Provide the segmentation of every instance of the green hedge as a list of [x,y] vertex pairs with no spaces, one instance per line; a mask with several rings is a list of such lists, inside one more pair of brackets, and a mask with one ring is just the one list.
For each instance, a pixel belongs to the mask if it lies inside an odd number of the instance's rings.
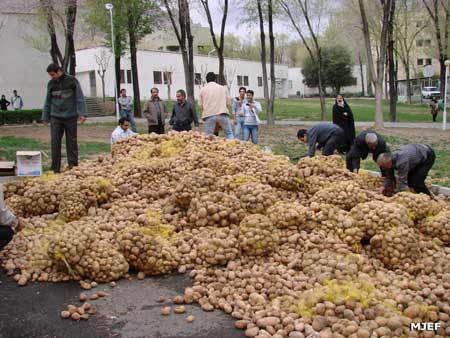
[[0,111],[0,125],[11,124],[30,124],[34,122],[32,121],[41,122],[42,120],[42,109],[33,109],[31,110],[9,111]]

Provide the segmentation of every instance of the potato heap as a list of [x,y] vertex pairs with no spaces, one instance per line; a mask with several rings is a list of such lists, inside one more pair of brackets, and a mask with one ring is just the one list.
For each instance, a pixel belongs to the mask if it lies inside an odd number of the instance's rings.
[[239,234],[238,238],[241,249],[246,254],[254,256],[263,256],[269,254],[275,250],[279,240],[278,236],[274,232],[274,227],[272,221],[266,216],[259,214],[253,214],[245,217],[241,222],[239,226]]
[[[1,266],[22,286],[30,280],[58,282],[76,280],[84,287],[90,287],[92,281],[107,282],[126,276],[129,268],[139,270],[139,276],[189,271],[193,285],[185,290],[182,300],[186,303],[198,302],[204,311],[223,310],[236,320],[236,327],[245,330],[245,336],[252,338],[320,337],[353,338],[386,337],[450,337],[450,293],[449,200],[428,203],[421,195],[400,194],[392,198],[386,198],[376,192],[377,179],[346,172],[344,162],[338,157],[303,158],[296,167],[285,157],[266,153],[248,142],[228,141],[194,132],[141,135],[114,144],[112,157],[100,157],[96,160],[81,161],[78,167],[57,175],[11,183],[6,186],[6,202],[16,210],[25,226],[0,253]],[[413,322],[433,321],[442,324],[436,332],[411,332],[409,324]]]

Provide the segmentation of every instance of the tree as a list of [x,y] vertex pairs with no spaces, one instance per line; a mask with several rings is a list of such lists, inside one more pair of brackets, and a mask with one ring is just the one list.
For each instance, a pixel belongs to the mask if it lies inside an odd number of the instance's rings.
[[227,86],[229,91],[234,81],[234,80],[237,70],[235,66],[233,67],[225,67],[225,72],[224,70],[225,78],[225,82]]
[[225,76],[224,71],[225,67],[224,62],[224,55],[225,31],[226,23],[228,12],[228,6],[229,0],[223,0],[222,13],[223,11],[222,17],[220,35],[220,39],[221,40],[217,41],[216,34],[214,30],[214,26],[212,18],[209,4],[209,0],[200,0],[207,18],[208,23],[211,37],[218,56],[219,64],[219,76],[218,83],[224,85],[225,83]]
[[164,83],[166,84],[167,88],[168,96],[168,100],[171,101],[171,88],[173,79],[173,75],[174,67],[171,65],[166,65],[164,68]]
[[390,122],[396,122],[396,114],[397,92],[397,88],[396,84],[397,74],[396,66],[394,56],[394,25],[395,9],[395,5],[396,1],[394,0],[390,9],[389,19],[388,24],[388,34],[387,57],[387,62],[389,81],[388,80],[389,86],[390,115]]
[[[175,4],[168,0],[164,0],[164,4],[179,44],[181,50],[184,69],[186,89],[187,95],[190,100],[194,101],[194,65],[193,42],[194,38],[191,31],[191,22],[189,6],[189,0],[178,0],[176,4]],[[176,20],[176,15],[178,18],[178,24]]]
[[[320,27],[320,22],[322,10],[325,4],[323,1],[316,1],[312,4],[316,6],[311,6],[308,0],[279,0],[280,3],[285,13],[290,20],[292,25],[298,34],[310,57],[317,65],[318,81],[318,85],[321,109],[321,120],[326,120],[326,111],[324,86],[322,82],[322,70],[323,66],[322,51],[319,41],[319,32],[314,28],[313,19],[317,20],[319,24],[316,26]],[[298,17],[302,17],[306,24],[306,31],[303,30],[298,21]],[[315,15],[312,15],[312,7],[316,7],[317,10]],[[310,39],[306,39],[309,34]]]
[[434,30],[434,38],[437,45],[440,65],[440,87],[441,97],[444,97],[445,85],[446,80],[445,77],[445,62],[449,55],[449,50],[448,52],[449,44],[450,14],[450,0],[422,0],[428,14],[431,19]]
[[422,13],[420,15],[419,0],[400,0],[397,12],[396,10],[395,27],[396,51],[405,71],[406,83],[406,89],[407,103],[411,104],[411,95],[412,97],[410,79],[411,56],[412,50],[416,42],[417,37],[426,27],[426,23],[422,20]]
[[122,0],[125,1],[127,23],[129,39],[131,65],[134,101],[134,114],[137,118],[142,116],[140,100],[140,94],[138,74],[137,53],[137,44],[145,35],[150,34],[153,30],[155,22],[151,11],[157,8],[156,3],[152,0]]
[[[352,73],[352,67],[353,65],[351,52],[343,46],[335,46],[333,47],[327,47],[323,48],[322,53],[323,66],[322,73],[322,85],[325,87],[331,87],[336,95],[340,93],[342,87],[349,86],[354,84],[354,79]],[[306,58],[303,65],[302,72],[305,78],[305,84],[311,87],[318,87],[319,83],[318,74],[317,70],[318,66],[312,58]]]
[[358,0],[365,44],[369,72],[375,88],[376,107],[375,108],[375,128],[384,128],[382,99],[383,91],[384,69],[385,65],[387,41],[390,16],[392,13],[393,0],[380,0],[381,10],[382,15],[380,35],[379,38],[379,51],[376,63],[376,72],[375,69],[374,62],[372,54],[373,53],[372,44],[372,38],[366,13],[366,8],[364,0]]
[[[53,62],[61,66],[65,72],[67,72],[72,75],[75,75],[76,62],[76,58],[74,42],[74,35],[77,12],[77,0],[67,0],[55,3],[53,0],[39,0],[37,7],[38,12],[45,18],[47,31],[50,38],[50,55]],[[58,31],[63,30],[64,40],[64,53],[62,53],[58,39]]]
[[101,79],[102,85],[102,92],[103,102],[105,102],[105,74],[108,67],[111,56],[111,54],[107,53],[105,49],[102,48],[99,54],[94,56],[96,62],[98,66],[98,68],[97,72]]

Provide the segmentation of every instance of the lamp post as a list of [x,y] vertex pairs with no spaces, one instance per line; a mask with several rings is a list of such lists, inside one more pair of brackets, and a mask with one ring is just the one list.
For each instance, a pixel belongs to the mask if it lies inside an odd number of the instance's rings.
[[443,122],[443,130],[446,130],[447,124],[447,94],[448,76],[448,71],[450,64],[450,60],[446,60],[444,64],[445,64],[445,80],[444,99],[444,103]]
[[[105,6],[106,10],[108,10],[110,14],[111,35],[112,48],[112,52],[114,60],[115,60],[115,37],[114,33],[113,16],[113,7],[114,7],[112,3],[106,3]],[[116,115],[118,119],[120,118],[120,114],[119,107],[118,98],[117,77],[117,71],[115,66],[114,68],[114,72],[115,76],[114,81],[115,101],[115,103]]]

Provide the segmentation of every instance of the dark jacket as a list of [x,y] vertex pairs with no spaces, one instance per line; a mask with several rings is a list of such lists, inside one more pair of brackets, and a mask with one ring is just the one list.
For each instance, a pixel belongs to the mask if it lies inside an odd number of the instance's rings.
[[10,101],[9,101],[6,99],[1,99],[0,102],[0,108],[2,111],[6,111],[8,106],[10,105]]
[[342,133],[339,126],[329,122],[322,122],[310,128],[307,132],[308,138],[308,143],[309,147],[308,156],[313,157],[315,153],[316,145],[318,143],[318,150],[324,147],[326,143],[335,133],[339,131]]
[[143,113],[147,120],[149,126],[154,126],[159,124],[158,121],[158,112],[157,105],[159,106],[159,110],[161,115],[161,121],[163,126],[168,115],[166,104],[160,99],[157,100],[150,100],[146,102],[144,107],[144,111]]
[[198,118],[196,113],[195,104],[189,101],[185,101],[182,105],[177,102],[175,103],[169,123],[170,125],[175,126],[182,126],[191,125],[192,121],[194,124],[197,128],[199,125]]
[[49,80],[47,87],[47,93],[42,115],[42,119],[45,121],[49,121],[51,117],[63,119],[68,119],[80,116],[87,116],[87,110],[84,96],[78,81],[75,77],[65,74],[64,74],[57,80]]
[[[373,160],[376,162],[379,155],[382,153],[390,152],[390,150],[382,136],[375,132],[376,131],[368,130],[359,134],[354,140],[353,144],[348,152],[346,157],[347,161],[347,166],[348,170],[353,171],[354,169],[359,170],[360,166],[360,161],[361,159],[365,160],[368,156],[369,153],[372,153]],[[372,133],[377,135],[378,141],[376,149],[373,151],[369,149],[365,140],[367,133]]]
[[[344,107],[338,106],[337,99],[333,107],[333,123],[339,126],[343,129],[347,139],[347,145],[346,149],[341,149],[344,151],[348,151],[350,148],[355,138],[355,128],[354,117],[351,109],[347,102],[344,99]],[[348,115],[344,115],[345,112]]]

